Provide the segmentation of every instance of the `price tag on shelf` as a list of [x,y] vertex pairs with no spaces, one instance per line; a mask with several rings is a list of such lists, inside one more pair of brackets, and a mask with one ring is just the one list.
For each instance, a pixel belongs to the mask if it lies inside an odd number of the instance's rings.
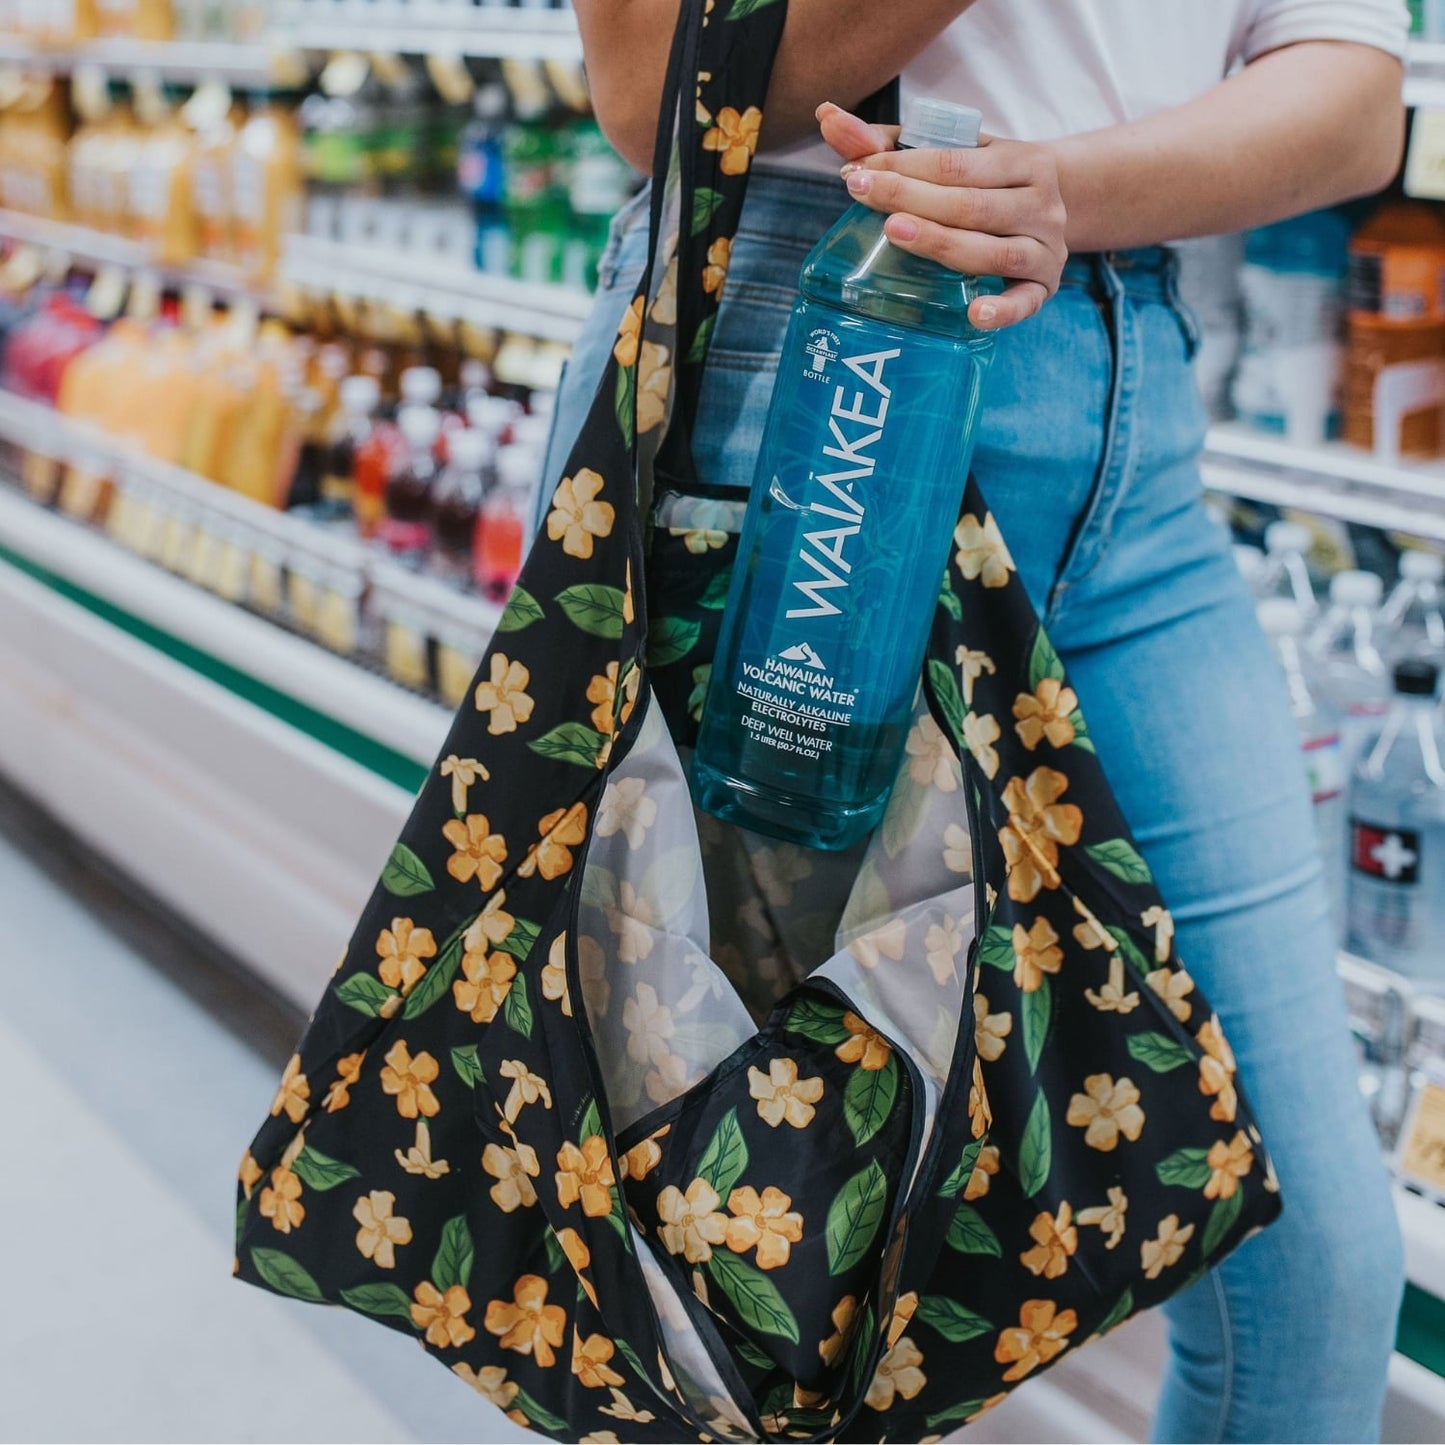
[[427,639],[421,628],[412,624],[409,619],[393,616],[386,620],[384,628],[384,654],[387,671],[394,680],[406,686],[423,690],[427,688],[430,680]]
[[291,622],[298,628],[312,634],[316,630],[319,602],[319,591],[316,578],[308,573],[293,566],[288,573],[287,597]]
[[1395,1167],[1401,1178],[1438,1198],[1445,1199],[1445,1075],[1423,1079],[1413,1096],[1401,1130]]
[[327,587],[321,594],[317,611],[315,631],[317,638],[330,649],[344,656],[352,655],[356,650],[359,638],[359,587],[346,589],[341,586]]
[[251,564],[250,554],[236,537],[231,536],[223,539],[216,577],[215,590],[219,596],[235,605],[245,601]]
[[192,550],[186,575],[191,582],[209,591],[216,591],[223,552],[222,540],[208,528],[203,525],[197,528],[195,542]]
[[1403,180],[1406,195],[1422,199],[1445,199],[1445,110],[1417,109],[1411,133]]
[[45,506],[51,506],[56,499],[62,472],[61,464],[54,458],[37,452],[26,452],[21,467],[21,479],[25,491],[34,500]]
[[444,703],[453,708],[459,707],[467,698],[480,661],[480,653],[447,639],[438,642],[437,655],[438,690]]
[[274,615],[283,613],[285,602],[282,562],[279,555],[268,549],[257,549],[250,558],[249,597],[251,605],[261,611]]
[[197,530],[190,517],[176,511],[168,516],[162,530],[158,560],[167,570],[182,576],[189,575],[191,561],[197,538]]
[[78,520],[91,521],[99,514],[104,496],[106,477],[101,471],[85,466],[74,465],[66,468],[61,485],[57,504],[60,511]]

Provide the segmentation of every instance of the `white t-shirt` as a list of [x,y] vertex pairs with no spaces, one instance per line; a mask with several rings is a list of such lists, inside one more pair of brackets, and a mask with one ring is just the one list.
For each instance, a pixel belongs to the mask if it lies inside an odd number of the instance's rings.
[[[1409,26],[1406,0],[978,0],[902,72],[902,102],[917,93],[977,106],[989,133],[1017,139],[1045,140],[1133,120],[1191,100],[1223,79],[1237,62],[1247,62],[1274,48],[1309,40],[1353,41],[1401,55]],[[768,162],[835,172],[840,161],[823,143],[808,141],[766,152]]]

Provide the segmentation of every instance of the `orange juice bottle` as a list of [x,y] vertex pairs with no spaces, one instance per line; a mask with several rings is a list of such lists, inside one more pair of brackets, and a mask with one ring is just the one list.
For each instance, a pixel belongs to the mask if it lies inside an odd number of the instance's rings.
[[264,278],[272,273],[279,258],[285,234],[299,227],[302,198],[301,142],[293,114],[274,103],[268,93],[262,92],[253,101],[250,115],[241,129],[233,152],[232,181],[234,236],[238,262],[254,275]]
[[119,234],[129,231],[129,177],[139,150],[141,130],[128,104],[116,101],[95,145],[94,198],[96,226]]
[[149,41],[167,41],[175,38],[175,17],[171,0],[135,0],[132,33],[135,39]]
[[192,172],[192,204],[195,214],[201,254],[212,260],[231,261],[235,259],[232,177],[238,135],[245,121],[244,107],[233,103],[220,115],[206,114],[196,121],[196,144]]
[[196,220],[192,202],[192,175],[196,144],[194,134],[173,108],[160,116],[138,145],[137,159],[128,182],[133,235],[164,265],[178,265],[192,258],[198,250]]

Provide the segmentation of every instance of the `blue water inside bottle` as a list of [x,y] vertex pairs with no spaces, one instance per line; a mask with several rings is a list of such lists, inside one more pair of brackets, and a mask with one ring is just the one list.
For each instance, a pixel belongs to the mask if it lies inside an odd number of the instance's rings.
[[[779,365],[691,769],[696,803],[719,818],[811,847],[843,850],[867,834],[883,816],[905,743],[927,642],[964,490],[993,338],[967,320],[972,299],[1002,289],[1000,280],[962,275],[894,248],[883,234],[884,215],[855,204],[835,225],[806,260]],[[929,100],[911,108],[903,137],[917,145],[976,143],[978,112]]]

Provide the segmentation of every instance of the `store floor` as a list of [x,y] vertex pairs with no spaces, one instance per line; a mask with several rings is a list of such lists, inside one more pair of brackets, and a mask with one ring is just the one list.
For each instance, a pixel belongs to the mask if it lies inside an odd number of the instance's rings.
[[9,1107],[0,1112],[0,1264],[7,1303],[0,1317],[0,1438],[9,1441],[514,1441],[529,1437],[404,1340],[348,1313],[286,1302],[230,1279],[234,1171],[239,1155],[270,1102],[279,1065],[300,1023],[279,1006],[265,1007],[126,898],[126,889],[12,795],[0,788],[0,917],[4,917],[0,1044]]

